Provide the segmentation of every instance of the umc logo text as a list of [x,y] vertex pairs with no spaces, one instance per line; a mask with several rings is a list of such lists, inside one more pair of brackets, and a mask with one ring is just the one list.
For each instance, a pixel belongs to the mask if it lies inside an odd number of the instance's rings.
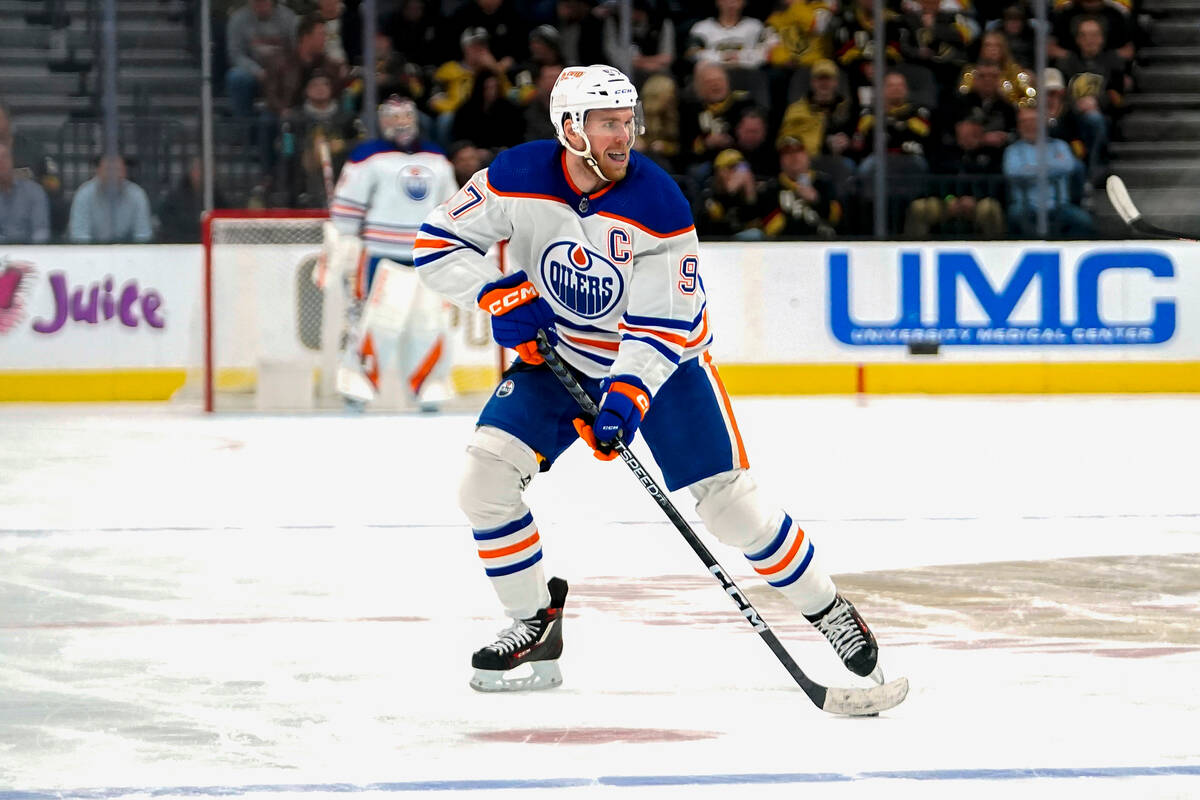
[[[1021,250],[1017,264],[997,286],[991,282],[972,252],[963,250],[937,251],[934,265],[936,298],[929,309],[923,302],[922,253],[902,250],[899,267],[899,317],[887,322],[856,322],[851,315],[849,251],[831,250],[828,257],[831,332],[839,342],[851,345],[907,345],[917,343],[948,345],[1003,345],[1044,346],[1157,344],[1170,340],[1176,329],[1176,306],[1174,300],[1154,297],[1148,319],[1115,319],[1111,301],[1101,314],[1101,279],[1105,274],[1116,275],[1118,271],[1142,271],[1157,279],[1174,278],[1173,262],[1161,252],[1134,250],[1100,250],[1084,253],[1076,266],[1073,283],[1065,286],[1060,251]],[[961,285],[976,299],[984,319],[964,323],[959,304]],[[1039,297],[1035,319],[1023,312],[1021,321],[1013,321],[1014,312],[1036,281]],[[1063,291],[1074,291],[1074,320],[1063,320]],[[860,275],[856,284],[862,287],[864,278]]]

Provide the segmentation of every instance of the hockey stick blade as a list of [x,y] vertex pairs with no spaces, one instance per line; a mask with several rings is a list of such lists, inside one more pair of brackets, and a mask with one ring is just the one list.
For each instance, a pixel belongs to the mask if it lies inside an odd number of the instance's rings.
[[1111,203],[1122,219],[1131,230],[1150,236],[1187,241],[1196,241],[1195,236],[1190,236],[1154,225],[1146,220],[1133,202],[1122,179],[1116,175],[1110,175],[1106,182],[1106,191]]
[[[735,603],[742,614],[813,703],[819,708],[830,713],[853,716],[873,716],[894,707],[904,700],[909,688],[907,679],[901,678],[870,688],[828,688],[814,681],[803,672],[753,606],[674,506],[664,491],[619,437],[614,446],[622,459],[727,594]],[[538,332],[537,346],[547,365],[589,418],[594,419],[598,411],[596,403],[586,392],[550,345],[544,332]]]
[[1141,214],[1133,202],[1122,179],[1116,175],[1110,175],[1106,182],[1106,192],[1111,203],[1124,222],[1131,226],[1141,218]]

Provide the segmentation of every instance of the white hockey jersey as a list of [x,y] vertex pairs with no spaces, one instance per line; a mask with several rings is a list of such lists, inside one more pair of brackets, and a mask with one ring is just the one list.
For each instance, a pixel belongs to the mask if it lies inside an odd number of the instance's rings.
[[385,257],[404,264],[412,264],[412,247],[420,223],[437,205],[451,196],[458,188],[452,165],[435,145],[421,142],[414,151],[408,152],[389,141],[380,139],[363,143],[352,151],[340,174],[330,210],[331,220],[340,232],[361,236],[368,255]]
[[554,310],[560,341],[555,350],[567,362],[590,377],[631,373],[641,379],[653,395],[681,361],[698,356],[711,343],[704,290],[699,271],[699,246],[688,203],[673,180],[653,162],[633,151],[626,177],[587,196],[576,189],[566,170],[565,150],[554,140],[527,143],[501,153],[488,168],[479,172],[447,202],[437,207],[422,225],[414,253],[419,275],[426,285],[464,307],[474,307],[484,285],[501,277],[482,257],[492,244],[508,239],[507,255],[513,269],[522,269]]

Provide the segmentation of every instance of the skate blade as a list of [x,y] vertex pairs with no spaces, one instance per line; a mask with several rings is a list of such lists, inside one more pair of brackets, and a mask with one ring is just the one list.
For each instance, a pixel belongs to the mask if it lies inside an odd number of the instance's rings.
[[557,661],[543,661],[539,662],[531,662],[532,672],[526,676],[513,676],[501,670],[493,670],[477,669],[469,684],[473,690],[488,693],[531,691],[553,688],[562,684],[562,677]]

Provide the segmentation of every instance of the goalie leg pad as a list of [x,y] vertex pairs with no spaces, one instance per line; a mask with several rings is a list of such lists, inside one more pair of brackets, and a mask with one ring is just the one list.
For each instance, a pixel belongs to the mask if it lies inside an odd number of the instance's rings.
[[796,524],[784,510],[765,505],[752,476],[744,468],[718,474],[698,482],[689,488],[697,500],[697,511],[710,532],[724,543],[741,549],[757,573],[788,597],[804,614],[818,613],[832,602],[836,592],[833,582],[816,562],[814,546],[805,531]]
[[533,451],[510,434],[489,426],[480,426],[468,446],[466,464],[459,489],[459,505],[470,523],[477,548],[487,574],[507,615],[516,619],[531,617],[549,604],[550,599],[541,561],[542,555],[540,536],[532,515],[522,498],[523,489],[537,472],[537,458]]

